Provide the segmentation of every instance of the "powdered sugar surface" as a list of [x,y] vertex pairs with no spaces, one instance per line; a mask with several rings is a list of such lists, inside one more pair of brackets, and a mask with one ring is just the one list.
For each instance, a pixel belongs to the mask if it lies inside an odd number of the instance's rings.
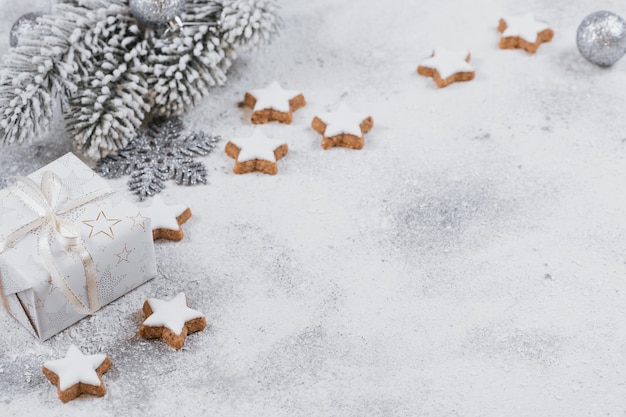
[[[182,242],[156,242],[159,276],[41,345],[5,313],[0,315],[0,414],[15,416],[215,415],[220,416],[505,416],[594,416],[623,414],[626,333],[620,321],[626,314],[626,198],[622,179],[626,177],[623,95],[615,86],[626,85],[625,60],[608,70],[595,67],[578,54],[574,37],[580,21],[599,6],[593,1],[531,3],[533,14],[550,23],[556,38],[539,55],[507,54],[498,48],[497,22],[503,16],[528,12],[529,4],[488,0],[469,2],[282,1],[283,34],[260,52],[242,55],[229,74],[229,83],[184,116],[189,129],[216,132],[226,139],[248,135],[252,128],[247,111],[236,106],[250,86],[264,86],[273,80],[302,89],[308,105],[295,113],[292,125],[263,125],[266,135],[284,138],[291,150],[276,176],[232,174],[232,159],[220,151],[201,159],[208,165],[208,184],[194,187],[169,186],[163,193],[167,202],[185,202],[194,210]],[[62,357],[72,342],[87,354],[107,354],[115,365],[104,377],[108,393],[102,398],[83,397],[63,405],[40,369],[45,360]],[[192,307],[207,314],[208,328],[188,338],[180,351],[137,335],[143,319],[141,307],[146,298],[168,299],[182,290]],[[376,118],[364,150],[323,152],[310,120],[344,102]],[[457,45],[470,49],[477,76],[471,83],[456,83],[441,90],[414,72],[421,58],[430,55],[433,45]],[[0,155],[1,177],[27,173],[69,150],[61,118],[47,137],[27,148],[4,147]],[[0,16],[6,51],[10,25],[21,13]],[[40,5],[4,1],[3,6],[36,10]],[[625,13],[616,2],[603,6],[625,17]],[[110,183],[125,192],[127,178]]]

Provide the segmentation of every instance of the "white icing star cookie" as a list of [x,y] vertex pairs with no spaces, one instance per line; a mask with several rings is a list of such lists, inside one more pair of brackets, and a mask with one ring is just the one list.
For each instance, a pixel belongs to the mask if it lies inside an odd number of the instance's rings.
[[550,42],[554,35],[553,31],[549,28],[547,24],[536,20],[531,13],[512,17],[501,18],[499,22],[498,31],[502,34],[499,45],[500,49],[523,49],[532,54],[536,52],[541,43]]
[[355,112],[349,109],[345,104],[341,104],[339,108],[334,112],[328,112],[322,113],[313,119],[311,125],[314,130],[323,136],[322,143],[322,149],[328,149],[334,147],[344,147],[352,149],[362,149],[364,145],[364,134],[370,131],[373,126],[373,121],[372,117],[365,113]]
[[278,172],[277,165],[277,161],[285,156],[288,152],[288,145],[279,140],[268,138],[260,129],[256,129],[251,137],[231,139],[226,145],[225,150],[227,155],[236,160],[233,171],[237,174],[242,174],[257,171],[269,174],[274,175]]
[[143,307],[144,316],[146,317],[140,328],[140,336],[147,338],[161,338],[174,348],[179,350],[183,345],[187,335],[202,330],[206,327],[206,319],[202,313],[188,307],[187,300],[185,294],[181,292],[169,301],[150,298],[145,301]]
[[63,359],[54,360],[45,362],[42,369],[44,374],[53,384],[57,385],[58,396],[63,402],[67,402],[77,397],[83,393],[99,396],[103,396],[107,393],[101,378],[112,366],[110,359],[105,354],[85,355],[74,345],[70,345],[66,355]]
[[244,99],[244,104],[253,109],[251,120],[255,124],[266,123],[270,121],[277,121],[288,124],[292,122],[292,113],[298,109],[306,105],[305,97],[299,91],[283,89],[278,82],[274,81],[265,88],[252,90],[246,93]]
[[152,200],[149,206],[145,207],[140,210],[140,214],[151,219],[151,224],[154,240],[162,238],[164,239],[177,241],[181,240],[184,236],[181,226],[184,223],[192,216],[191,210],[185,205],[176,204],[168,206],[158,194]]
[[461,81],[469,81],[473,79],[475,74],[474,68],[469,64],[470,58],[470,53],[466,50],[450,50],[442,48],[436,48],[433,52],[431,57],[422,62],[417,69],[417,73],[424,76],[432,77],[438,87],[442,88],[454,82]]

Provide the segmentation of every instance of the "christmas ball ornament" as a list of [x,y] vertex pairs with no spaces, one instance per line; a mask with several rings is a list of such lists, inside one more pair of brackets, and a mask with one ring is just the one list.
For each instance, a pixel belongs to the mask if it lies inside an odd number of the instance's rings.
[[152,27],[160,27],[165,26],[181,14],[184,9],[186,0],[130,0],[129,3],[130,8],[133,15],[140,23]]
[[577,30],[577,45],[581,55],[591,62],[601,67],[607,67],[612,65],[620,59],[626,52],[626,22],[616,14],[606,11],[599,11],[589,15],[582,21]]
[[43,13],[39,12],[32,12],[23,15],[15,22],[11,28],[10,33],[10,46],[15,47],[19,44],[19,40],[24,33],[31,31],[34,27],[38,25],[37,18],[43,16]]

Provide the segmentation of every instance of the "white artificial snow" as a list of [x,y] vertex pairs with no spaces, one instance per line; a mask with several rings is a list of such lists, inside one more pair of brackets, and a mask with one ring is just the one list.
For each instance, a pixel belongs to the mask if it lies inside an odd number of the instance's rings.
[[[250,110],[236,106],[248,90],[275,80],[301,90],[309,104],[297,112],[291,125],[271,123],[263,127],[267,135],[286,139],[290,148],[277,176],[232,173],[233,160],[220,151],[201,159],[209,166],[208,185],[188,187],[168,186],[163,195],[169,203],[186,202],[193,212],[181,242],[156,242],[159,276],[42,345],[8,315],[0,313],[0,414],[14,416],[269,416],[273,417],[326,416],[583,416],[622,415],[625,408],[626,356],[626,198],[626,120],[623,116],[626,60],[607,70],[590,65],[577,51],[574,35],[581,20],[599,7],[593,1],[501,2],[490,0],[461,2],[291,0],[282,2],[283,33],[260,52],[241,56],[232,66],[227,83],[184,117],[189,129],[221,134],[226,140],[251,134]],[[72,342],[87,354],[107,353],[114,367],[102,377],[108,392],[104,398],[83,397],[63,405],[41,371],[42,362],[62,356]],[[168,299],[184,290],[192,307],[206,314],[208,328],[190,336],[178,353],[159,341],[140,339],[141,307],[147,297]],[[309,126],[314,115],[334,109],[344,101],[375,119],[363,150],[321,149],[319,135]],[[439,44],[471,49],[475,80],[438,89],[430,79],[416,75],[417,64]],[[549,22],[556,36],[533,56],[498,49],[500,17],[530,12]],[[24,174],[63,154],[70,146],[59,118],[49,136],[27,148],[3,148],[0,153],[0,177]],[[1,26],[6,42],[14,14]],[[625,17],[626,10],[615,4],[603,6]],[[23,5],[2,0],[3,10]],[[125,193],[126,178],[112,183]]]

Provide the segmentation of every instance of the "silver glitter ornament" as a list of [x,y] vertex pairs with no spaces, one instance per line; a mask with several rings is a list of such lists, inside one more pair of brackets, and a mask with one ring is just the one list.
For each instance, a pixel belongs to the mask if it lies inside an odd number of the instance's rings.
[[577,31],[577,45],[581,55],[591,62],[601,67],[609,67],[619,60],[626,52],[626,22],[616,14],[606,11],[598,11],[587,16],[580,24]]
[[32,12],[23,15],[19,18],[16,21],[11,28],[10,33],[10,46],[14,47],[18,46],[21,36],[25,33],[31,31],[34,27],[38,25],[37,18],[43,16],[43,13],[39,12]]
[[147,26],[153,27],[162,27],[167,25],[182,13],[186,4],[186,0],[130,0],[129,3],[130,8],[133,15],[139,22]]

